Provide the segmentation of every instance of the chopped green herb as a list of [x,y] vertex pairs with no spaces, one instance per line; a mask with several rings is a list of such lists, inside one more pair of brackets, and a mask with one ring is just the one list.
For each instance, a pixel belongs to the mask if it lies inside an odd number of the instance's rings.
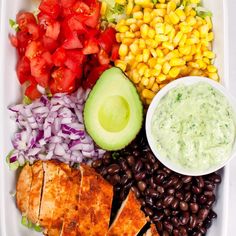
[[181,92],[180,94],[179,92],[176,98],[176,101],[180,101],[180,100],[182,96]]
[[9,21],[10,27],[16,31],[18,31],[19,30],[19,26],[13,19],[9,19]]
[[32,103],[32,101],[29,97],[25,96],[23,98],[23,104],[28,105]]
[[22,216],[21,223],[22,225],[28,228],[33,229],[37,232],[42,232],[42,228],[38,225],[36,223],[36,225],[32,223],[32,222],[28,220],[26,216]]
[[115,160],[119,157],[119,153],[117,152],[113,152],[112,154],[112,158]]

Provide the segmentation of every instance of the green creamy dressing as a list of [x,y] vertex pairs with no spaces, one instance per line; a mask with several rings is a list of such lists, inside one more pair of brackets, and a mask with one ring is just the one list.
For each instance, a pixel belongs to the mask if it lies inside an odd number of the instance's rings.
[[205,170],[215,166],[220,163],[229,158],[231,153],[235,138],[235,118],[234,113],[227,99],[219,92],[207,83],[200,82],[196,84],[187,86],[182,85],[173,89],[164,97],[163,97],[155,110],[151,123],[151,131],[158,150],[161,155],[170,159],[188,169],[201,170]]

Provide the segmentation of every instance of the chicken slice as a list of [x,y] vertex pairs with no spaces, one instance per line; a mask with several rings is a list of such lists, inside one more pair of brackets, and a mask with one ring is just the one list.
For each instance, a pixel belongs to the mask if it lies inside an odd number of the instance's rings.
[[63,224],[60,236],[77,236],[77,226],[76,228],[79,219],[79,215],[78,206],[80,190],[81,180],[81,175],[80,170],[76,169],[72,169],[71,172],[70,180],[68,182],[68,189],[66,193],[69,197],[67,201],[66,212],[64,218]]
[[40,207],[41,199],[43,184],[44,176],[43,165],[42,161],[39,161],[32,165],[32,182],[30,191],[29,196],[29,205],[27,217],[33,224],[38,224],[39,220]]
[[40,225],[45,228],[49,228],[50,227],[52,223],[52,219],[55,208],[55,204],[57,197],[58,199],[59,185],[59,169],[60,167],[58,162],[56,161],[46,161],[48,162],[43,162],[44,178],[43,192],[42,195],[40,213]]
[[23,215],[27,215],[28,213],[29,202],[30,192],[32,181],[33,175],[32,171],[32,167],[28,164],[26,164],[20,173],[17,183],[16,188],[16,202],[17,206]]
[[156,226],[153,224],[152,223],[150,227],[145,234],[145,236],[160,236],[157,231]]
[[134,236],[138,234],[143,227],[147,222],[147,218],[146,220],[145,215],[141,210],[141,206],[138,200],[137,200],[133,191],[130,191],[127,197],[122,204],[113,223],[112,224],[107,235],[108,236]]
[[78,235],[83,236],[105,236],[108,231],[110,218],[111,209],[113,197],[113,188],[102,176],[95,172],[95,170],[84,164],[80,164],[81,174],[81,191],[79,201],[79,214]]
[[65,213],[66,211],[67,203],[70,197],[70,193],[69,195],[68,193],[72,187],[71,174],[71,169],[69,165],[60,162],[59,167],[60,165],[59,176],[59,184],[58,195],[56,199],[55,200],[55,209],[53,213],[51,226],[47,231],[47,235],[50,236],[59,236],[61,231]]

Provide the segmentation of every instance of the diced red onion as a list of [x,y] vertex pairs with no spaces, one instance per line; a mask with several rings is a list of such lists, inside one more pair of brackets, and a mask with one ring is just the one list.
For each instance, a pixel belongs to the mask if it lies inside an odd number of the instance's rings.
[[22,164],[28,161],[32,163],[38,160],[45,160],[56,159],[71,164],[83,162],[91,163],[91,158],[96,159],[101,157],[106,151],[99,149],[97,149],[91,137],[86,133],[83,121],[83,106],[89,91],[85,91],[80,87],[77,92],[71,95],[60,93],[56,94],[50,99],[44,95],[40,98],[28,105],[19,104],[9,107],[9,108],[14,114],[13,118],[18,125],[19,131],[13,136],[12,143],[15,149],[14,154],[10,157],[10,161],[17,161]]

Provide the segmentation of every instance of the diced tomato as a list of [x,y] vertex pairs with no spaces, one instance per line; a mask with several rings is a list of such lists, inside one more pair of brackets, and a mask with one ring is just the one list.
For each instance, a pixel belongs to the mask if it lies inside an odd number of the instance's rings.
[[90,8],[85,2],[81,1],[76,1],[76,3],[74,5],[72,9],[73,9],[75,13],[89,14],[90,12]]
[[67,57],[65,63],[66,66],[74,72],[76,73],[76,77],[79,78],[80,78],[81,74],[82,74],[81,67],[85,61],[85,56],[82,52],[81,50],[68,50],[66,53]]
[[24,56],[26,49],[26,48],[28,44],[32,39],[32,36],[27,33],[29,32],[23,31],[18,31],[16,35],[18,43],[17,49],[20,56]]
[[25,56],[30,60],[39,55],[41,55],[44,50],[44,49],[41,42],[39,41],[33,41],[29,43],[26,49]]
[[42,38],[43,48],[44,46],[45,50],[47,50],[51,52],[54,52],[59,45],[57,41],[51,38],[47,37],[44,35]]
[[37,87],[37,84],[33,83],[32,83],[26,88],[25,93],[25,95],[32,100],[34,100],[39,98],[43,95],[38,91]]
[[46,60],[40,56],[37,56],[32,59],[30,63],[31,73],[32,76],[35,77],[36,82],[43,87],[46,88],[48,87],[48,83],[50,76],[50,71],[48,70],[48,66]]
[[73,32],[64,42],[62,46],[64,47],[62,48],[69,49],[73,49],[82,48],[83,46],[81,42],[78,37],[78,36],[76,32]]
[[36,24],[36,20],[34,15],[32,13],[28,12],[19,12],[16,17],[16,22],[19,26],[19,29],[23,31],[28,29],[28,24]]
[[42,12],[40,12],[37,16],[39,25],[44,29],[46,29],[48,25],[52,24],[55,20],[56,19],[54,19],[48,15]]
[[35,23],[30,23],[27,25],[28,33],[32,35],[32,39],[35,40],[37,40],[39,38],[40,34],[40,30],[39,26]]
[[47,63],[48,67],[51,67],[53,65],[52,56],[50,53],[51,52],[46,51],[44,52],[43,52],[41,56],[45,61]]
[[46,36],[53,39],[53,40],[57,40],[58,37],[60,32],[60,23],[56,21],[56,22],[53,23],[48,25],[46,29],[46,31],[45,36]]
[[70,92],[74,91],[75,87],[75,80],[76,74],[69,69],[68,69],[64,67],[59,67],[59,68],[55,70],[52,74],[52,80],[50,83],[50,89],[53,94],[59,92]]
[[44,13],[45,13],[54,19],[56,19],[59,15],[60,11],[60,7],[59,0],[42,0],[39,6],[39,9]]
[[86,28],[79,20],[79,18],[74,15],[75,16],[71,16],[68,20],[67,22],[68,26],[72,32],[75,31],[79,34],[87,33],[87,29]]
[[99,45],[100,45],[102,49],[104,49],[107,54],[111,54],[110,53],[112,49],[112,45],[113,46],[115,42],[116,44],[116,30],[114,28],[110,27],[109,27],[106,29],[100,34],[99,41]]
[[114,44],[114,46],[112,48],[111,56],[111,60],[114,61],[118,59],[119,57],[119,49],[120,45],[118,43]]
[[106,50],[101,49],[98,54],[98,60],[101,66],[102,65],[106,65],[110,63],[110,60],[108,54],[104,51]]
[[17,64],[16,70],[19,81],[21,84],[25,83],[28,79],[31,74],[30,66],[30,62],[28,58],[25,56],[21,57]]
[[12,46],[17,48],[18,46],[18,40],[16,36],[10,34],[9,37],[10,41],[12,45]]
[[66,51],[65,49],[60,47],[60,48],[57,49],[52,56],[52,60],[56,67],[57,66],[63,66],[64,62],[65,64],[66,58]]
[[83,51],[84,54],[86,55],[91,54],[95,54],[99,52],[98,42],[95,38],[91,38],[87,40],[86,40],[84,44]]
[[63,8],[68,8],[72,7],[76,0],[61,0],[61,4]]
[[97,80],[98,80],[100,76],[105,70],[109,68],[109,65],[103,65],[96,67],[91,69],[91,70],[83,84],[84,87],[87,88],[92,88],[95,84]]

